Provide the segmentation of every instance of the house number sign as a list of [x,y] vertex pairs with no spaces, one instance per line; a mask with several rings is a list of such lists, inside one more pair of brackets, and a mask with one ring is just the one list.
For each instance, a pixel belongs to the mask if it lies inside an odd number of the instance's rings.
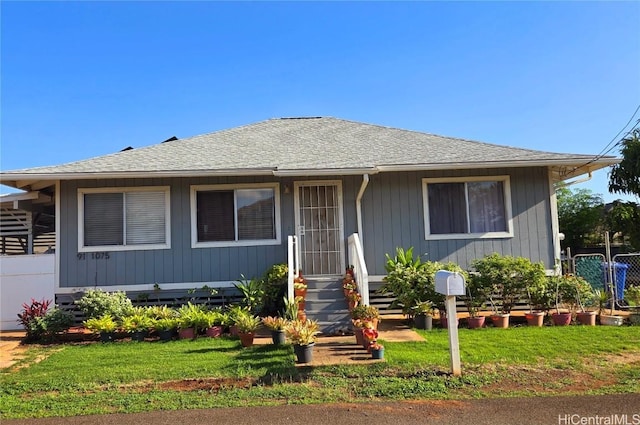
[[[110,259],[110,253],[108,252],[91,252],[89,258],[92,259],[98,260],[102,259],[106,260]],[[86,260],[87,258],[87,254],[85,253],[78,253],[77,256],[78,260]]]

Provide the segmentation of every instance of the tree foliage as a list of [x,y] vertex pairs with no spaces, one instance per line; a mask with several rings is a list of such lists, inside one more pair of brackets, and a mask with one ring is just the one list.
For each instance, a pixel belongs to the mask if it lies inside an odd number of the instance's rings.
[[614,234],[618,235],[629,250],[634,251],[640,250],[640,206],[634,202],[624,202],[617,200],[612,203],[607,205],[606,222],[607,229]]
[[621,141],[621,153],[623,158],[621,162],[613,166],[609,174],[609,192],[616,193],[634,195],[640,197],[640,129],[634,129],[631,134]]
[[560,232],[564,233],[565,238],[562,242],[562,248],[570,247],[573,248],[581,247],[600,242],[604,221],[604,202],[601,195],[595,194],[590,190],[586,189],[577,189],[573,191],[570,189],[561,187],[557,190],[558,214]]

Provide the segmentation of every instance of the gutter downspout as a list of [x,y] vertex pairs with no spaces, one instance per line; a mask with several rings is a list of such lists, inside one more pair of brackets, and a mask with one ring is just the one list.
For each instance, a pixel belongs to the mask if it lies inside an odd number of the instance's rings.
[[362,198],[367,187],[369,182],[369,174],[363,174],[363,180],[359,191],[356,200],[356,210],[357,222],[358,234],[362,244],[363,238],[362,217],[361,202]]

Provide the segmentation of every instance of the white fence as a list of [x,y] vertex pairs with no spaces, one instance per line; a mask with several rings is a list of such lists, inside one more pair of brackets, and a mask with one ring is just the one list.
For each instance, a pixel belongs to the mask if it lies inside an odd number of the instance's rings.
[[0,256],[0,330],[9,330],[22,329],[17,320],[17,314],[21,312],[23,303],[29,303],[32,298],[39,300],[45,299],[54,301],[55,295],[54,289],[55,283],[55,255],[51,254],[35,255]]

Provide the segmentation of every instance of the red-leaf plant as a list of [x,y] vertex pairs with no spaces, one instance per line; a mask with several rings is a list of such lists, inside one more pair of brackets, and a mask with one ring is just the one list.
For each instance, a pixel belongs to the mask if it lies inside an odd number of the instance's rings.
[[31,304],[23,303],[23,312],[17,315],[20,322],[28,332],[31,329],[30,324],[37,318],[41,318],[45,316],[50,305],[52,301],[48,300],[42,299],[42,301],[38,301],[32,298],[31,300]]

